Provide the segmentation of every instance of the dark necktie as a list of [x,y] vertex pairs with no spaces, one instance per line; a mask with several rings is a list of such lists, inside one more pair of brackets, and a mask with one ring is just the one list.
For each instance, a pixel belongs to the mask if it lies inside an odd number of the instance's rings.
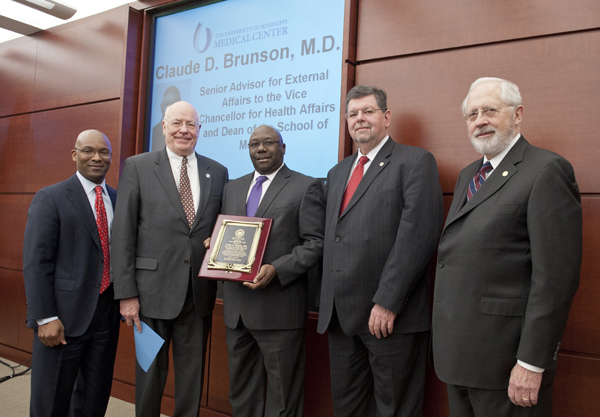
[[96,217],[96,221],[100,238],[103,255],[103,268],[102,281],[100,291],[102,294],[110,284],[110,255],[109,244],[108,225],[105,207],[102,195],[102,186],[95,186],[96,198],[95,203]]
[[194,223],[195,213],[193,197],[191,189],[190,182],[187,171],[187,157],[183,156],[180,174],[180,182],[179,191],[180,197],[190,229]]
[[249,217],[254,217],[258,208],[262,194],[262,184],[267,180],[267,176],[259,176],[256,181],[250,192],[247,202],[246,211],[246,215]]
[[364,172],[364,166],[369,160],[369,158],[363,155],[359,160],[352,174],[349,182],[344,193],[341,207],[339,215],[341,216],[347,206],[360,182],[363,176]]
[[489,171],[493,169],[492,164],[488,161],[482,166],[478,172],[474,177],[470,183],[467,194],[467,201],[469,201],[472,197],[483,184],[486,180],[486,175]]

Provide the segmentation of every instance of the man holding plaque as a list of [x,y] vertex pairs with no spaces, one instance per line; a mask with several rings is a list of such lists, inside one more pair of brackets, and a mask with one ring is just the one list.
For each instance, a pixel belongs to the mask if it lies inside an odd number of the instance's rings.
[[443,217],[442,195],[436,162],[432,154],[422,149],[396,143],[388,135],[391,118],[385,91],[374,87],[356,86],[348,94],[346,101],[346,117],[350,134],[357,145],[358,152],[342,161],[329,171],[327,179],[327,206],[323,261],[323,275],[318,330],[321,334],[328,330],[329,340],[333,402],[335,416],[421,416],[430,327],[429,298],[429,264],[441,230]]
[[136,362],[136,415],[145,417],[158,416],[169,365],[168,352],[172,341],[175,378],[175,416],[198,417],[203,379],[205,351],[216,294],[216,282],[197,278],[205,250],[203,242],[211,233],[220,210],[223,188],[228,178],[227,168],[214,161],[194,152],[200,129],[197,110],[187,102],[179,101],[166,108],[163,125],[167,148],[127,158],[120,180],[118,195],[122,204],[117,205],[114,222],[113,267],[116,299],[120,299],[120,310],[128,325],[134,324],[142,331],[140,320],[166,340],[146,373]]
[[284,163],[285,145],[279,132],[269,126],[260,126],[253,131],[248,143],[251,159],[256,171],[229,183],[225,187],[222,214],[267,218],[272,218],[272,226],[262,265],[253,282],[224,282],[224,318],[229,357],[230,389],[229,396],[234,416],[302,416],[304,399],[305,327],[307,316],[307,271],[320,261],[322,253],[325,206],[322,186],[320,181],[291,170]]

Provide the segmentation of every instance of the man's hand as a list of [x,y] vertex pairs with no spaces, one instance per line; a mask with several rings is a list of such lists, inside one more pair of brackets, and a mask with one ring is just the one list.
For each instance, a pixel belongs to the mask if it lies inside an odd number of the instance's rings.
[[210,245],[211,237],[208,238],[203,241],[204,246],[206,249],[210,248]]
[[378,338],[385,337],[393,333],[394,320],[398,314],[377,304],[376,303],[372,309],[369,321],[369,327],[370,333]]
[[64,327],[60,319],[56,319],[44,325],[38,326],[38,337],[43,344],[48,347],[52,347],[57,346],[60,344],[67,345],[64,334]]
[[253,283],[248,282],[244,282],[243,285],[253,290],[265,288],[273,279],[276,275],[276,271],[274,267],[270,264],[266,264],[261,266],[261,267],[253,282]]
[[512,369],[508,389],[508,396],[513,404],[523,407],[530,407],[533,405],[537,404],[539,390],[541,385],[543,374],[542,372],[533,372],[523,367],[517,363]]
[[134,323],[137,328],[138,333],[142,332],[141,322],[139,318],[139,312],[140,306],[139,302],[138,297],[130,297],[132,298],[120,299],[120,313],[125,319],[128,326],[132,326]]

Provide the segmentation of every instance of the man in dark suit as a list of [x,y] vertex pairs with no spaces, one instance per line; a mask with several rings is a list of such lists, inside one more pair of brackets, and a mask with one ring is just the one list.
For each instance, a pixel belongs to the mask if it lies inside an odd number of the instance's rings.
[[136,362],[136,415],[145,417],[158,416],[169,364],[168,359],[169,346],[172,341],[175,376],[175,416],[198,416],[200,406],[206,345],[216,293],[216,282],[196,278],[205,252],[203,241],[210,235],[220,209],[223,188],[228,178],[226,167],[194,152],[200,128],[197,111],[189,103],[180,101],[167,108],[163,124],[167,147],[160,150],[131,157],[126,160],[120,181],[119,196],[123,204],[118,206],[115,214],[113,255],[114,263],[115,297],[121,300],[121,313],[129,325],[136,324],[137,331],[141,331],[140,319],[166,340],[146,374]]
[[356,86],[348,94],[346,101],[346,117],[350,133],[359,151],[341,162],[328,173],[326,195],[327,205],[323,263],[323,274],[318,329],[320,333],[329,331],[332,388],[335,416],[420,416],[422,406],[430,325],[429,306],[429,263],[438,239],[443,220],[442,197],[436,162],[430,153],[422,149],[396,143],[388,135],[391,117],[385,92],[375,87]]
[[110,395],[114,363],[119,332],[119,312],[111,282],[110,267],[109,237],[117,191],[105,184],[105,176],[111,164],[111,143],[101,131],[87,129],[78,136],[71,156],[77,167],[77,173],[67,180],[44,188],[37,192],[29,208],[23,248],[23,269],[27,301],[27,325],[34,330],[33,357],[30,409],[30,416],[104,416]]
[[[307,291],[307,271],[321,260],[325,217],[325,205],[322,185],[320,181],[291,170],[284,163],[285,145],[279,132],[270,126],[258,126],[251,135],[248,145],[255,172],[228,183],[225,189],[222,214],[272,218],[273,222],[262,265],[253,283],[224,282],[224,316],[229,357],[230,389],[229,396],[234,416],[302,416],[304,403],[305,327],[308,312]],[[265,384],[267,386],[265,406]]]
[[439,244],[433,315],[433,345],[435,369],[440,379],[447,383],[451,416],[552,416],[552,384],[555,374],[557,357],[570,306],[578,285],[582,250],[582,219],[580,197],[572,166],[559,155],[530,145],[520,133],[523,110],[518,86],[508,81],[495,78],[482,78],[473,83],[463,105],[470,140],[476,150],[485,156],[461,171],[454,192],[454,197]]

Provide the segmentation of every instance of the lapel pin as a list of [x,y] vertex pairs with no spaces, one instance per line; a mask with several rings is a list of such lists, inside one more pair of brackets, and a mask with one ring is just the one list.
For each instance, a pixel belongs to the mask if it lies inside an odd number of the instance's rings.
[[502,174],[503,177],[506,177],[508,175],[508,171],[504,171]]
[[380,162],[379,166],[384,166],[384,162]]
[[210,178],[210,174],[208,172],[206,175],[206,178]]

